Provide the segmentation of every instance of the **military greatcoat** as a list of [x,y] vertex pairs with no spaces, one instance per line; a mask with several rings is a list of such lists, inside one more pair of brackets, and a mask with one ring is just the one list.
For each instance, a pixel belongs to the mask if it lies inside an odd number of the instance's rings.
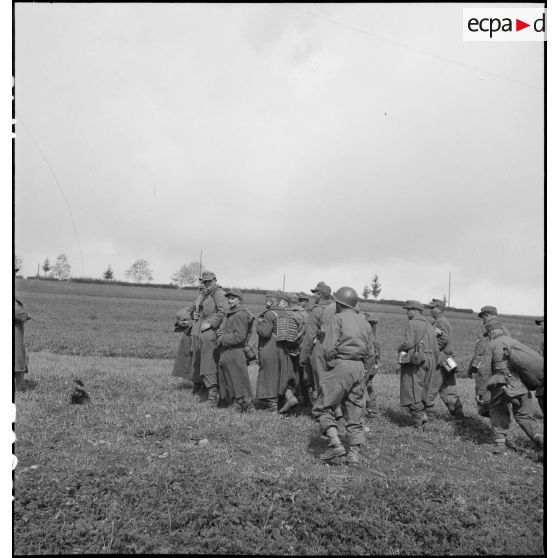
[[24,323],[31,318],[24,309],[23,303],[16,298],[14,298],[14,349],[15,357],[14,372],[27,372],[28,368],[28,361],[24,345]]

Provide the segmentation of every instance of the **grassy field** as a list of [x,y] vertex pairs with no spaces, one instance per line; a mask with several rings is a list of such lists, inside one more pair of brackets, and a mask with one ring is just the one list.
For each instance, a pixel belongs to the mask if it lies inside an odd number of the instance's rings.
[[[438,400],[437,417],[424,432],[416,432],[398,405],[398,379],[392,353],[405,323],[404,312],[380,312],[380,335],[387,361],[376,380],[381,416],[368,421],[362,468],[323,465],[316,458],[326,447],[307,411],[287,417],[262,413],[240,415],[230,408],[208,409],[205,404],[195,402],[183,381],[170,376],[178,335],[171,333],[174,314],[185,303],[184,292],[126,287],[50,284],[26,281],[16,286],[34,319],[26,329],[31,349],[30,368],[37,387],[17,396],[16,451],[19,461],[15,473],[14,538],[15,554],[156,552],[163,553],[332,554],[530,555],[543,554],[543,463],[525,436],[514,424],[508,456],[493,456],[489,450],[489,420],[476,416],[472,380],[460,377],[459,388],[469,420],[462,427],[454,424]],[[460,337],[458,359],[466,361],[480,322],[475,319],[452,319]],[[512,333],[534,347],[538,346],[537,326],[513,322]],[[92,401],[87,405],[69,404],[74,378],[82,378]],[[254,384],[258,368],[250,367],[251,380]],[[247,300],[255,308],[264,301]]]

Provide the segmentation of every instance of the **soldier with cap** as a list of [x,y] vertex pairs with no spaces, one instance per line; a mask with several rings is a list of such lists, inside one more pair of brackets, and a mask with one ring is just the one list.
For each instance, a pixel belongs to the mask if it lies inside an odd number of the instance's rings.
[[[364,442],[364,408],[365,404],[364,385],[365,372],[374,366],[375,358],[372,329],[370,325],[363,316],[355,311],[358,298],[357,292],[351,287],[342,287],[334,293],[336,313],[326,324],[323,345],[323,353],[326,365],[320,376],[320,391],[312,415],[318,420],[321,433],[329,438],[329,447],[319,458],[326,461],[346,455],[347,465],[359,465],[361,447]],[[349,447],[348,452],[340,441],[335,411],[343,407],[347,435],[346,440]]]
[[174,331],[182,333],[174,362],[172,373],[172,377],[177,377],[186,378],[192,374],[192,354],[191,333],[193,321],[188,307],[179,310],[176,315],[174,327]]
[[[541,411],[546,415],[546,408],[545,387],[543,383],[536,389],[535,394],[538,400]],[[545,319],[542,317],[535,320],[535,323],[540,326],[540,330],[543,335],[539,348],[539,353],[543,358],[545,357],[544,350],[545,346],[544,337],[544,325]]]
[[438,345],[439,353],[436,367],[426,379],[425,390],[425,411],[429,419],[433,417],[434,402],[438,394],[454,418],[459,421],[464,419],[463,407],[456,389],[457,384],[455,375],[457,368],[449,371],[444,367],[444,363],[448,358],[453,356],[453,332],[452,327],[445,314],[445,303],[439,299],[434,299],[425,307],[428,307],[434,320],[433,325]]
[[531,394],[520,378],[516,371],[510,366],[507,358],[510,348],[514,344],[514,339],[504,333],[504,326],[499,320],[493,319],[486,322],[485,326],[487,339],[487,343],[479,369],[479,374],[490,379],[486,382],[486,387],[490,392],[489,410],[493,433],[494,453],[500,453],[504,450],[511,420],[509,409],[510,403],[513,415],[518,424],[540,450],[544,445],[544,437],[538,430],[538,423],[533,416],[534,412]]
[[[473,358],[470,363],[467,374],[470,379],[476,374],[475,379],[475,392],[478,411],[478,414],[485,417],[489,417],[489,403],[490,394],[485,387],[488,378],[484,378],[478,373],[483,354],[487,344],[487,338],[485,335],[485,325],[492,320],[498,320],[497,315],[497,308],[490,305],[482,307],[477,316],[481,319],[483,323],[477,335]],[[510,335],[508,331],[503,325],[503,329],[506,335]]]
[[262,403],[266,411],[276,412],[278,408],[277,405],[278,398],[277,391],[277,387],[279,383],[279,364],[276,343],[276,321],[278,316],[276,311],[279,301],[279,295],[277,292],[269,291],[265,294],[266,302],[266,308],[258,318],[256,329],[258,336],[258,353],[259,369],[256,390],[256,399]]
[[[28,360],[25,349],[24,342],[24,324],[32,317],[25,311],[23,303],[18,298],[14,296],[14,366],[15,388],[18,391],[25,391],[27,384],[25,376],[28,372]],[[19,266],[14,265],[14,274],[20,270]]]
[[398,349],[401,358],[400,405],[408,408],[414,420],[415,426],[420,427],[427,423],[428,419],[425,411],[426,381],[436,368],[439,352],[434,329],[422,314],[424,310],[424,305],[418,301],[410,300],[403,307],[407,312],[408,321],[403,340]]
[[239,412],[248,412],[253,410],[251,388],[244,348],[250,331],[250,322],[253,317],[242,305],[243,295],[238,291],[232,290],[225,293],[229,307],[225,318],[217,331],[217,344],[220,348],[219,367],[219,385],[221,400],[233,399]]
[[307,367],[309,363],[312,374],[309,378],[310,387],[314,393],[314,399],[316,398],[319,390],[320,377],[321,373],[325,367],[325,362],[323,354],[323,342],[326,323],[332,318],[336,311],[336,304],[331,297],[331,288],[323,282],[319,282],[315,288],[311,290],[315,298],[315,304],[310,311],[306,324],[306,329],[301,344],[299,361],[302,366]]
[[381,354],[380,345],[377,336],[377,327],[378,319],[372,312],[363,312],[362,314],[371,327],[373,336],[373,343],[375,351],[375,361],[373,366],[366,372],[365,383],[366,389],[365,393],[366,401],[366,408],[365,412],[367,417],[372,419],[377,417],[379,413],[377,402],[377,398],[373,383],[373,379],[377,373],[379,368],[378,364],[380,359]]
[[218,381],[218,352],[216,338],[216,332],[224,317],[228,305],[223,290],[217,283],[215,274],[210,271],[204,271],[200,279],[203,287],[196,299],[188,308],[189,316],[192,320],[191,338],[192,350],[192,380],[194,384],[193,394],[200,396],[206,388],[208,401],[211,406],[217,406],[219,400]]

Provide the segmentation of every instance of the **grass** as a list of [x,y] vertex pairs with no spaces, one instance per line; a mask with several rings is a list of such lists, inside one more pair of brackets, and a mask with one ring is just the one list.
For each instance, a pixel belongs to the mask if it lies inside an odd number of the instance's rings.
[[[261,413],[242,415],[229,408],[210,409],[192,399],[190,388],[170,373],[179,336],[171,332],[175,312],[186,303],[183,291],[99,285],[56,284],[22,281],[16,285],[34,319],[26,328],[32,377],[38,382],[35,389],[17,395],[15,495],[14,506],[14,546],[15,554],[84,553],[379,554],[477,555],[488,554],[543,554],[543,466],[532,444],[514,423],[510,439],[512,446],[507,456],[492,456],[489,444],[489,421],[476,415],[473,380],[459,378],[458,390],[470,420],[462,427],[454,425],[440,401],[436,405],[437,417],[424,432],[416,432],[398,403],[399,383],[394,352],[406,321],[403,311],[380,312],[379,332],[384,354],[380,373],[375,380],[381,414],[378,419],[368,422],[361,469],[323,465],[317,458],[326,445],[308,411],[286,417]],[[480,322],[473,318],[451,317],[458,336],[458,360],[468,360]],[[512,334],[536,348],[539,344],[537,327],[526,322],[511,321]],[[70,405],[74,377],[82,379],[92,402],[85,405]],[[255,309],[264,301],[248,298],[247,302]],[[250,367],[253,386],[258,369]]]

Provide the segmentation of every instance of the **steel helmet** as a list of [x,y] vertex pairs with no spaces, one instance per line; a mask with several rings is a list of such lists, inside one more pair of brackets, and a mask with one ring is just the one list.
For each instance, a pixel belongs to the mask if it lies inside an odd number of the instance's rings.
[[356,291],[350,287],[346,286],[340,288],[334,293],[333,298],[335,301],[343,305],[354,309],[357,304],[358,300],[358,295]]

